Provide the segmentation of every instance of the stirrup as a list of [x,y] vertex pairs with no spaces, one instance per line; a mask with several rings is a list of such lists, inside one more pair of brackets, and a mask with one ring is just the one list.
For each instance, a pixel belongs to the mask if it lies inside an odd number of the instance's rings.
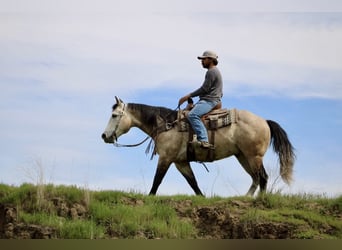
[[205,141],[201,141],[200,144],[201,147],[204,148],[208,148],[208,149],[213,147],[213,145],[208,142]]

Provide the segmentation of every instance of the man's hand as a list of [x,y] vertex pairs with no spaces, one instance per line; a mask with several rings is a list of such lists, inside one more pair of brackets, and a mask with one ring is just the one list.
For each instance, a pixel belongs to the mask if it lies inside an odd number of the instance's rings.
[[191,97],[191,95],[189,94],[179,99],[178,106],[179,109],[181,105]]

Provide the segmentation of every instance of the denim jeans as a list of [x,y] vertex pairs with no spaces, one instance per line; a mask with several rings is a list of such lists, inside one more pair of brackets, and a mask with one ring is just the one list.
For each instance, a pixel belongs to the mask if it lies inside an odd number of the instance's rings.
[[204,141],[209,142],[208,138],[208,134],[205,126],[201,119],[201,117],[209,112],[216,106],[218,102],[214,101],[200,100],[188,114],[188,119],[194,131],[197,136],[197,140],[200,141]]

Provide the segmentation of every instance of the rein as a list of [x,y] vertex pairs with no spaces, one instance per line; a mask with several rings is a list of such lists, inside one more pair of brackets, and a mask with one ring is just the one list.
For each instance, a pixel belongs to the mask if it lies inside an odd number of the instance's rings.
[[134,144],[120,144],[116,142],[115,142],[112,144],[116,147],[136,147],[141,145],[147,141],[150,137],[151,136],[147,136],[144,140],[138,143]]
[[[137,147],[141,145],[147,141],[150,137],[149,134],[147,137],[140,142],[135,144],[120,144],[116,142],[113,143],[113,146],[118,147]],[[125,105],[124,108],[121,114],[120,113],[120,118],[123,116],[125,108]],[[152,134],[154,134],[155,131],[158,131],[159,127],[158,127],[156,128],[155,128]],[[120,119],[115,129],[115,132],[118,127],[121,119]],[[173,111],[177,111],[179,108],[180,107],[176,107]],[[168,124],[166,124],[166,126],[171,126]],[[168,116],[172,113],[170,112],[171,113],[166,116]]]

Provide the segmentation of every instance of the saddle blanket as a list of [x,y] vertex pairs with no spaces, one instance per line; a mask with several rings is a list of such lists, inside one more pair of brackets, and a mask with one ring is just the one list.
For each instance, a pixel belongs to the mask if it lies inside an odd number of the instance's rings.
[[[202,121],[203,121],[208,131],[209,130],[216,130],[220,128],[228,126],[233,123],[236,123],[238,119],[237,114],[237,110],[235,109],[217,109],[219,110],[214,110],[207,114],[202,117]],[[178,131],[181,132],[187,132],[189,131],[190,125],[188,119],[187,120],[187,115],[189,111],[181,111],[181,109],[178,113]]]

